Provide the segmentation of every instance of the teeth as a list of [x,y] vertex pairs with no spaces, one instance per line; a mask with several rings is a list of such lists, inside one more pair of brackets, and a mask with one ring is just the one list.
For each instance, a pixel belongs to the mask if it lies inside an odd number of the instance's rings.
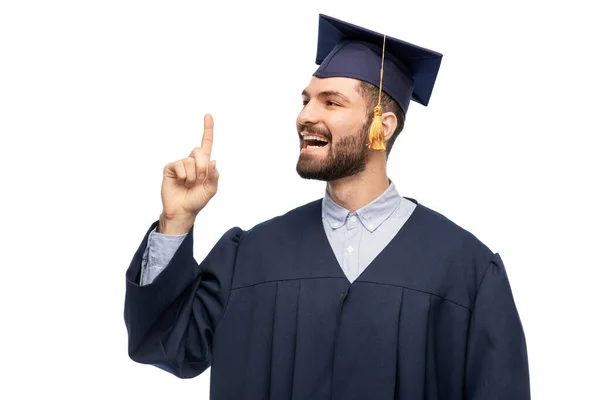
[[307,149],[313,149],[322,148],[322,146],[307,146]]
[[326,140],[316,136],[310,136],[306,135],[308,136],[304,136],[304,140],[314,140],[321,141],[327,143],[327,141]]

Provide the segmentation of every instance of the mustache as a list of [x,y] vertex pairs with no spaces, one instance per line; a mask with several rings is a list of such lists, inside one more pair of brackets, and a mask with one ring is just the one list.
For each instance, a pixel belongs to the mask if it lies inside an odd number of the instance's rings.
[[321,128],[311,124],[307,125],[299,125],[298,128],[298,134],[301,134],[301,132],[305,132],[320,135],[324,137],[328,140],[331,141],[331,135],[329,131],[325,128]]

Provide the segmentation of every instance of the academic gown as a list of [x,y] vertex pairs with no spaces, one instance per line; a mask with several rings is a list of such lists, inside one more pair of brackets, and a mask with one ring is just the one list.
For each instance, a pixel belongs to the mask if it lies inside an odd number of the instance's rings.
[[225,233],[199,265],[193,258],[193,233],[189,233],[163,272],[148,286],[138,286],[142,256],[149,234],[159,221],[151,224],[126,273],[125,321],[128,332],[128,353],[134,361],[157,366],[181,378],[193,378],[211,366],[210,398],[214,400],[237,399],[282,399],[473,400],[529,400],[529,379],[525,337],[502,260],[474,236],[440,214],[417,202],[416,209],[393,239],[352,284],[346,278],[328,242],[321,220],[321,200],[311,202],[245,231],[236,226]]

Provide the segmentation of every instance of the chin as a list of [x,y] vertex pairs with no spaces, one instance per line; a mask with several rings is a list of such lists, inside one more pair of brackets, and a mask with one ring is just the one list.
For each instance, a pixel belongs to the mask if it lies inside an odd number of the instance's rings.
[[318,174],[315,174],[309,173],[306,171],[298,171],[297,169],[298,174],[302,179],[309,180],[323,181],[327,181],[328,180]]
[[301,157],[298,162],[296,166],[296,171],[300,177],[304,179],[323,180],[324,173],[323,169],[311,162],[306,162],[309,161],[302,157]]

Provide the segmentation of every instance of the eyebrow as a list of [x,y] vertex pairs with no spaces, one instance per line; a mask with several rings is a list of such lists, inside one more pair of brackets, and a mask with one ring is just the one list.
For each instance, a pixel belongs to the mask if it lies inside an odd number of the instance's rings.
[[[350,102],[350,100],[344,95],[341,92],[332,90],[326,90],[328,91],[323,91],[319,93],[317,97],[325,98],[328,97],[338,97],[346,101],[346,102]],[[302,90],[302,97],[310,97],[306,90]]]

